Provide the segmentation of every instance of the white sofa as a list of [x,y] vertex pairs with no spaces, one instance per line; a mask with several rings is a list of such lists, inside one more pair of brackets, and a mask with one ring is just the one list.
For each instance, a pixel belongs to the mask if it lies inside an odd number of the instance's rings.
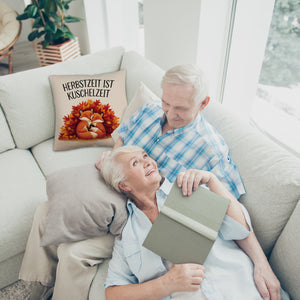
[[[18,273],[34,212],[39,203],[47,200],[45,176],[57,170],[76,165],[95,162],[101,151],[108,149],[95,147],[53,152],[53,141],[55,122],[55,111],[48,76],[63,74],[97,74],[126,69],[126,90],[128,103],[132,98],[141,80],[155,93],[161,95],[160,81],[163,74],[162,70],[152,63],[134,52],[124,52],[124,48],[118,47],[51,66],[0,77],[0,199],[1,203],[0,218],[0,288],[10,284],[17,280]],[[221,133],[230,147],[231,155],[238,167],[247,192],[240,200],[249,210],[256,234],[269,260],[283,287],[293,299],[300,299],[300,232],[300,160],[279,147],[227,110],[220,104],[211,102],[205,110],[204,115]],[[103,285],[107,269],[108,259],[99,268],[90,292],[90,299],[105,299]]]

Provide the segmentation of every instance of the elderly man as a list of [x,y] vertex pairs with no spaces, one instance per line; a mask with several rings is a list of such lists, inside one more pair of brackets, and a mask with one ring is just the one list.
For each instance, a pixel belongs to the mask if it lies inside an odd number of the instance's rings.
[[[162,101],[149,103],[141,109],[125,122],[120,125],[116,132],[118,136],[114,148],[129,144],[134,144],[144,148],[157,163],[160,171],[171,183],[175,180],[179,172],[191,169],[205,170],[214,173],[229,191],[237,198],[244,193],[244,188],[236,166],[229,156],[229,150],[224,140],[218,133],[203,117],[200,112],[204,109],[209,102],[206,84],[201,70],[194,66],[187,65],[175,67],[167,71],[162,81],[163,96]],[[46,212],[42,211],[35,217],[19,277],[24,280],[34,280],[43,283],[37,290],[37,298],[55,283],[53,299],[71,299],[72,295],[77,299],[87,299],[90,285],[96,272],[96,265],[102,261],[103,257],[102,237],[65,245],[46,247],[39,247],[39,243],[43,230]],[[279,291],[280,285],[261,249],[253,232],[248,239],[241,241],[240,245],[252,260],[255,266],[255,281],[261,294],[267,298],[274,293]],[[104,152],[95,165],[100,169],[102,163],[110,152]],[[192,186],[188,181],[182,191],[187,195],[192,192]],[[41,260],[40,267],[31,264],[36,259]],[[113,239],[109,234],[107,238],[112,247]],[[110,257],[111,250],[106,252],[107,257]],[[100,251],[102,253],[102,257],[98,259]]]
[[[179,172],[176,183],[185,190],[188,181],[195,191],[202,184],[206,184],[211,191],[227,198],[230,202],[227,212],[219,232],[219,236],[205,261],[204,266],[190,263],[173,265],[167,262],[157,255],[141,245],[145,239],[160,210],[164,203],[172,185],[169,181],[161,176],[158,170],[156,162],[142,149],[136,146],[126,146],[115,149],[112,153],[104,162],[101,171],[106,182],[111,185],[118,191],[125,193],[128,197],[127,208],[129,213],[129,217],[123,231],[121,240],[115,240],[115,244],[106,282],[106,299],[153,299],[183,299],[211,300],[228,299],[262,299],[253,279],[253,266],[249,258],[240,248],[235,246],[233,240],[243,240],[249,237],[251,230],[250,218],[246,210],[222,184],[213,173],[201,170],[194,170]],[[277,294],[273,294],[272,299],[281,299],[279,290]]]

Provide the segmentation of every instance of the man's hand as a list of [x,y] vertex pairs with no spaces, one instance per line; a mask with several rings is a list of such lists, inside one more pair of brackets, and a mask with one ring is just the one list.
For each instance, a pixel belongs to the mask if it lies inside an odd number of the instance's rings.
[[280,283],[279,281],[273,272],[269,265],[264,265],[260,264],[259,266],[255,266],[254,269],[254,279],[257,287],[263,299],[274,300],[280,300],[281,298]]
[[210,172],[201,170],[194,169],[190,169],[186,171],[184,171],[179,173],[177,177],[177,183],[180,188],[182,188],[182,192],[184,196],[189,196],[191,195],[193,191],[197,190],[198,186],[202,184],[207,184],[214,175]]
[[102,152],[99,158],[95,164],[95,165],[98,170],[102,170],[101,169],[103,163],[111,153],[111,151],[104,151],[106,152]]
[[202,281],[204,277],[205,269],[202,265],[196,264],[175,264],[165,275],[161,277],[163,285],[168,289],[168,294],[171,294],[175,292],[186,291],[195,291],[199,290]]

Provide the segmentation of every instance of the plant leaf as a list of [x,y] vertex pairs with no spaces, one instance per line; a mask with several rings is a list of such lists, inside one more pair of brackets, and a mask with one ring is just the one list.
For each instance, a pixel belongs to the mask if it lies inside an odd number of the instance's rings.
[[38,11],[38,7],[36,5],[32,5],[29,9],[28,12],[28,16],[32,18],[34,18],[36,15]]
[[28,36],[28,40],[30,41],[34,41],[33,40],[38,37],[38,30],[36,30],[32,31]]
[[22,21],[20,20],[25,20],[29,18],[28,14],[29,13],[25,12],[21,14],[16,17],[16,19]]
[[39,17],[36,17],[36,18],[33,24],[32,23],[32,28],[38,28],[43,27],[43,25],[41,17],[37,16]]
[[67,39],[71,39],[75,40],[75,35],[71,32],[70,31],[65,33],[65,37],[69,38]]
[[56,23],[61,23],[62,17],[55,12],[50,12],[50,16],[54,19]]
[[79,22],[83,19],[82,18],[71,16],[66,16],[64,19],[66,23],[72,23]]
[[45,48],[50,44],[48,41],[44,40],[42,45],[44,49]]
[[55,33],[57,31],[57,27],[55,23],[50,20],[49,20],[46,25],[45,27],[45,31],[52,33]]

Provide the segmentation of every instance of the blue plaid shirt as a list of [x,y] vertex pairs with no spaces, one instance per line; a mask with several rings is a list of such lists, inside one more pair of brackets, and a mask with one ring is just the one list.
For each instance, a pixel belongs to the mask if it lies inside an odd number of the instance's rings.
[[133,144],[141,147],[155,160],[162,175],[167,178],[170,182],[174,182],[179,172],[190,169],[199,169],[213,172],[223,183],[232,194],[238,199],[245,191],[239,173],[234,163],[229,156],[229,150],[227,145],[221,136],[204,118],[200,112],[193,122],[186,126],[162,134],[162,126],[167,119],[161,107],[161,101],[152,101],[141,108],[127,120],[116,129],[116,133],[121,137],[125,145]]

